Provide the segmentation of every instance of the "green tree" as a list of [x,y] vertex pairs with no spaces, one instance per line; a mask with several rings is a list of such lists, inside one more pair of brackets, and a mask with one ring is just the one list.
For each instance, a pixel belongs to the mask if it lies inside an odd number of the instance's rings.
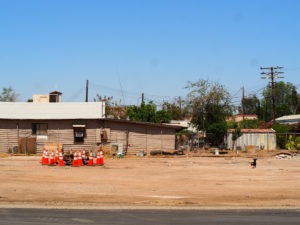
[[[277,83],[276,82],[274,91],[275,97],[275,117],[278,117],[297,113],[299,108],[299,95],[296,90],[296,88],[293,84],[289,82],[285,83],[281,81]],[[272,90],[270,86],[271,85],[268,85],[263,92],[263,98],[261,102],[263,114],[262,112],[262,117],[265,121],[269,121],[273,118],[271,118],[272,106]]]
[[122,119],[126,119],[126,107],[124,106],[119,105],[117,102],[113,102],[113,96],[101,96],[98,93],[94,99],[95,102],[102,101],[106,102],[105,103],[105,115],[107,118]]
[[242,105],[238,107],[239,112],[240,114],[243,113],[243,108],[244,110],[244,114],[255,114],[259,116],[260,114],[261,107],[260,106],[260,101],[257,97],[256,95],[249,95],[249,96],[242,99]]
[[181,120],[188,116],[188,112],[187,108],[185,104],[185,101],[181,100],[181,98],[176,98],[172,103],[166,102],[163,103],[162,108],[164,110],[169,114],[172,120]]
[[9,87],[7,88],[3,88],[2,93],[0,96],[0,101],[5,102],[13,102],[17,101],[17,96],[18,96],[12,88],[13,87]]
[[235,144],[237,139],[241,136],[242,136],[242,133],[240,127],[239,128],[238,124],[235,124],[234,129],[232,133],[232,138],[231,136],[232,142],[232,150],[234,150]]
[[290,130],[293,127],[289,126],[291,125],[285,124],[274,123],[271,128],[275,130],[277,135],[276,138],[277,146],[281,148],[282,149],[284,149],[286,145],[287,139],[286,140],[286,135]]
[[170,115],[165,110],[161,110],[157,111],[156,106],[151,100],[147,105],[145,102],[142,102],[141,106],[129,106],[127,109],[127,115],[131,121],[139,121],[157,123],[166,123],[170,122]]
[[257,120],[248,120],[246,119],[240,122],[239,123],[239,127],[242,129],[257,129],[259,126],[259,121]]
[[233,107],[231,103],[231,97],[229,93],[224,86],[217,82],[213,82],[206,79],[201,79],[196,82],[189,82],[187,87],[190,91],[188,94],[187,98],[189,101],[189,107],[191,111],[192,119],[192,123],[196,126],[198,130],[206,131],[207,135],[207,141],[214,146],[218,146],[224,142],[224,137],[227,132],[226,116],[232,115]]
[[163,110],[160,110],[156,112],[156,121],[158,122],[165,123],[169,123],[171,119],[171,117],[169,113],[167,111]]
[[289,105],[290,103],[290,109],[292,113],[293,114],[297,114],[300,104],[299,105],[300,101],[300,97],[295,86],[293,86],[291,92],[290,100]]
[[188,88],[190,91],[188,95],[189,107],[191,109],[192,119],[192,123],[200,130],[208,131],[209,126],[215,123],[217,127],[224,122],[227,116],[232,115],[233,107],[231,104],[231,97],[229,93],[224,86],[217,82],[212,82],[205,79],[201,79],[196,82],[189,82],[186,88]]
[[223,143],[224,143],[224,138],[227,133],[227,125],[225,121],[219,121],[221,122],[216,122],[211,124],[207,129],[207,141],[209,144],[210,142],[212,146],[218,146]]

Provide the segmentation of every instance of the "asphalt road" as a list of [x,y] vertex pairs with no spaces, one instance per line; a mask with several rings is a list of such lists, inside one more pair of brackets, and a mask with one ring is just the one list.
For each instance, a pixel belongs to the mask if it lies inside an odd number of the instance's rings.
[[35,224],[44,225],[54,224],[65,225],[81,225],[83,224],[112,225],[116,224],[121,225],[163,225],[197,225],[201,224],[210,225],[228,225],[226,224],[235,225],[249,225],[270,225],[280,225],[300,225],[300,210],[220,210],[216,211],[208,210],[92,210],[46,209],[11,209],[0,208],[0,225],[37,225]]

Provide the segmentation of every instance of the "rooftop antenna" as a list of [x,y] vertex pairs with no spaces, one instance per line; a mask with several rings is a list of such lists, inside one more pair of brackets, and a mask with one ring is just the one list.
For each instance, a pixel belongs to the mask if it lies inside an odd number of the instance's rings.
[[118,65],[116,65],[116,72],[118,77],[121,93],[122,99],[123,101],[124,106],[125,104],[125,100],[123,87],[121,81],[119,74],[118,67]]

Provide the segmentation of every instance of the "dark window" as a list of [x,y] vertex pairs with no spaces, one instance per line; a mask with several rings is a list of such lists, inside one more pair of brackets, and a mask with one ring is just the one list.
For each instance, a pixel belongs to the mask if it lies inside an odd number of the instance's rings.
[[46,123],[33,123],[32,126],[32,135],[47,135],[48,128],[48,124]]
[[59,102],[59,95],[57,94],[50,94],[49,98],[49,102],[53,103],[58,102]]
[[85,128],[83,127],[75,127],[74,130],[74,142],[77,143],[82,143],[84,142],[85,132]]

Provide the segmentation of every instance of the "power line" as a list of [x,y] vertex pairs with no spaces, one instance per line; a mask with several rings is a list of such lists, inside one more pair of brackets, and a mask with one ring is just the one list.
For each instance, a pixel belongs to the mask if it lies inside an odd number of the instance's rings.
[[231,96],[233,97],[237,96],[242,89],[242,87],[233,95]]
[[264,87],[256,89],[253,89],[249,91],[245,90],[245,91],[249,97],[250,94],[251,95],[255,95],[262,94],[262,93],[265,88],[265,85]]
[[[121,99],[123,99],[123,104],[125,101],[125,99],[137,100],[141,99],[141,93],[130,91],[124,90],[124,89],[121,83],[120,84],[120,88],[114,88],[106,86],[101,84],[93,83],[89,83],[91,88],[95,93],[99,92],[116,97],[117,96]],[[154,94],[145,93],[144,92],[145,100],[154,102],[161,105],[165,102],[170,102],[179,96],[166,96]]]
[[86,88],[84,85],[83,88],[82,86],[79,90],[78,88],[78,91],[69,97],[68,96],[67,101],[75,101],[83,96],[85,92]]

